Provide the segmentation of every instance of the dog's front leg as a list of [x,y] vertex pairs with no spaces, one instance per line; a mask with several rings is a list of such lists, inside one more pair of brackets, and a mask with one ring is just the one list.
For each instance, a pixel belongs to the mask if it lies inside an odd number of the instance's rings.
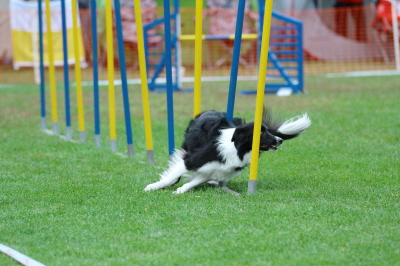
[[188,191],[194,187],[198,185],[206,182],[210,180],[208,178],[201,175],[197,174],[191,181],[185,184],[181,187],[180,187],[172,194],[180,194],[184,193]]
[[182,175],[188,172],[182,159],[180,162],[177,162],[171,165],[168,170],[165,171],[161,176],[161,177],[160,181],[147,185],[144,191],[148,191],[155,190],[171,186],[177,183]]

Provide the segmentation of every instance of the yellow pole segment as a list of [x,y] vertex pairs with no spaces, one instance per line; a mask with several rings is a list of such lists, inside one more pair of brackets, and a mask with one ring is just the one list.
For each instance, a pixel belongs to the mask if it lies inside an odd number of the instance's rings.
[[256,102],[256,106],[254,122],[254,130],[252,146],[251,162],[250,171],[250,180],[257,180],[258,162],[259,154],[260,136],[260,132],[262,123],[262,119],[264,100],[266,77],[267,66],[268,60],[268,52],[270,36],[270,32],[272,17],[272,12],[273,0],[266,0],[265,3],[262,38],[259,71],[258,78],[258,82]]
[[194,116],[200,114],[201,110],[201,85],[202,63],[202,42],[203,36],[202,32],[203,30],[202,26],[203,22],[203,0],[196,0],[195,29],[195,55],[194,78]]
[[[179,40],[183,41],[187,41],[191,40],[192,41],[196,39],[195,35],[180,35],[179,38]],[[242,34],[242,39],[245,40],[254,40],[258,38],[258,35],[256,34]],[[209,39],[209,40],[213,40],[213,38],[207,38],[207,35],[202,35],[202,39],[204,40]],[[233,40],[234,40],[235,36],[236,35],[227,35],[228,39]]]
[[[141,83],[142,95],[142,102],[144,117],[145,132],[146,144],[146,148],[148,152],[153,150],[152,132],[149,99],[148,92],[147,73],[145,56],[144,41],[143,29],[141,9],[140,0],[134,0],[134,9],[136,21],[137,36],[138,44],[138,53],[140,72]],[[151,162],[150,156],[149,161]]]
[[46,10],[46,14],[47,44],[48,48],[49,70],[50,93],[51,102],[52,118],[54,134],[58,134],[58,115],[57,102],[56,79],[55,74],[54,57],[53,38],[52,34],[51,19],[50,0],[45,1]]
[[[250,40],[257,39],[258,37],[258,35],[256,34],[242,34],[242,40]],[[235,35],[233,34],[234,35],[229,35],[229,37],[232,41],[233,40],[235,39]]]
[[78,127],[81,134],[81,142],[85,142],[84,133],[85,129],[84,112],[83,96],[82,87],[82,79],[80,63],[80,51],[78,26],[77,7],[76,0],[72,0],[72,11],[73,33],[74,46],[75,68],[76,89],[77,97],[78,120]]
[[111,150],[116,151],[116,122],[115,99],[114,74],[114,60],[113,39],[112,16],[112,4],[111,0],[106,0],[106,10],[105,8],[106,16],[106,28],[107,50],[107,58],[108,80],[108,86],[109,108],[109,115]]

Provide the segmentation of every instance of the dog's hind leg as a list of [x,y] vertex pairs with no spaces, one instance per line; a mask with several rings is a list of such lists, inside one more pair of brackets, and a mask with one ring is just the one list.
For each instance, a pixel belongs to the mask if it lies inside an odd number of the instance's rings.
[[188,191],[194,187],[201,184],[206,182],[210,180],[209,179],[208,177],[205,177],[199,174],[195,174],[194,178],[189,182],[185,184],[181,187],[180,187],[174,192],[172,193],[176,194],[180,194],[184,193]]
[[145,189],[143,190],[148,191],[155,190],[171,186],[179,182],[180,178],[183,174],[187,173],[188,171],[184,163],[183,156],[183,151],[179,150],[177,150],[172,156],[169,164],[169,168],[161,174],[161,176],[160,181],[147,185]]

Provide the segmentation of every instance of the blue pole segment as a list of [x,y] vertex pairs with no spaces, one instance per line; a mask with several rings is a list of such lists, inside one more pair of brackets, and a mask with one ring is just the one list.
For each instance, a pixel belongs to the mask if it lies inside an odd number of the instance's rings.
[[179,90],[180,84],[180,75],[179,73],[181,65],[179,61],[180,61],[180,53],[179,49],[180,47],[178,37],[179,31],[180,33],[179,27],[181,26],[177,23],[180,23],[179,5],[179,1],[178,0],[174,0],[173,3],[174,11],[173,15],[174,19],[173,20],[175,24],[174,27],[174,35],[175,35],[173,39],[175,50],[174,52],[175,56],[175,71],[176,69],[175,76],[175,82],[176,90]]
[[172,155],[174,151],[175,147],[174,132],[174,123],[173,100],[173,94],[172,73],[171,44],[171,31],[170,5],[169,0],[164,1],[164,18],[165,40],[165,54],[166,58],[165,59],[167,91],[166,90],[167,100],[167,104],[168,126],[168,144],[169,154]]
[[[263,26],[263,20],[261,19],[259,19],[258,27],[259,29],[258,35],[257,52],[257,57],[258,63],[259,65],[261,47],[262,36]],[[264,17],[264,13],[265,1],[267,0],[259,0],[258,3],[259,18],[263,18]]]
[[297,25],[298,31],[298,46],[297,50],[298,68],[299,68],[298,73],[298,80],[297,89],[296,93],[299,93],[303,91],[304,81],[304,66],[303,47],[303,24],[299,22]]
[[122,22],[120,8],[120,4],[119,0],[114,0],[115,17],[116,23],[117,39],[118,45],[118,49],[120,65],[120,70],[122,86],[123,100],[125,119],[126,131],[127,143],[128,145],[133,144],[132,130],[130,113],[129,98],[128,87],[127,82],[126,67],[123,36],[122,33]]
[[100,135],[100,119],[99,96],[98,73],[98,50],[97,27],[97,11],[96,0],[91,0],[90,3],[91,14],[92,38],[92,51],[93,73],[93,83],[94,105],[94,117],[95,131],[95,135]]
[[228,98],[227,109],[227,119],[232,122],[233,116],[234,108],[236,92],[236,86],[237,82],[238,70],[240,56],[240,52],[242,37],[242,32],[245,10],[245,0],[239,0],[236,24],[234,44],[231,72],[230,79]]
[[69,79],[68,57],[67,35],[66,15],[66,11],[65,0],[61,0],[61,10],[62,20],[63,52],[63,63],[64,83],[65,105],[65,110],[66,126],[69,127],[71,126],[70,105]]
[[38,17],[39,23],[38,21],[39,29],[39,45],[40,65],[40,93],[41,111],[41,115],[42,119],[45,119],[46,115],[45,96],[45,86],[44,67],[44,63],[43,52],[44,54],[43,47],[43,25],[42,20],[43,16],[42,11],[43,13],[42,6],[42,0],[38,0]]

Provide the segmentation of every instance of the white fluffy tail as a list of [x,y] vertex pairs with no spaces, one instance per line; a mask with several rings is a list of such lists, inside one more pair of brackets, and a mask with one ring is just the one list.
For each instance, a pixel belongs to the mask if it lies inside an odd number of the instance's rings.
[[291,136],[295,136],[301,133],[307,129],[311,124],[311,120],[308,116],[306,112],[305,114],[292,118],[286,121],[278,128],[278,132],[282,133],[282,134]]

